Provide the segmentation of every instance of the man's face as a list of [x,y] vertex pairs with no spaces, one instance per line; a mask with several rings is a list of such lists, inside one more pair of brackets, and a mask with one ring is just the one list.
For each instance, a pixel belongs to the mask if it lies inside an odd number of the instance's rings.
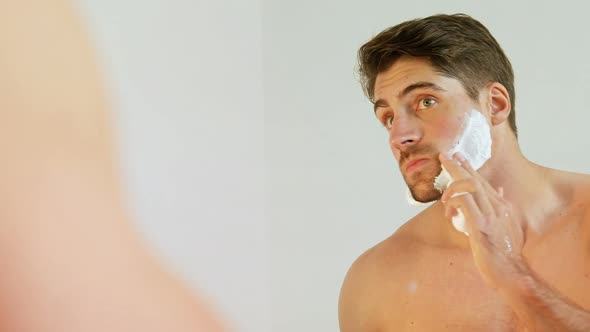
[[[481,109],[469,97],[459,80],[442,76],[435,72],[428,59],[408,57],[402,57],[391,67],[377,76],[375,84],[375,115],[388,131],[391,149],[400,167],[401,172],[415,200],[422,202],[428,202],[440,199],[441,193],[434,188],[434,179],[442,170],[438,157],[439,153],[448,151],[456,141],[461,133],[463,122],[467,113],[474,108]],[[418,159],[424,159],[415,164]]]

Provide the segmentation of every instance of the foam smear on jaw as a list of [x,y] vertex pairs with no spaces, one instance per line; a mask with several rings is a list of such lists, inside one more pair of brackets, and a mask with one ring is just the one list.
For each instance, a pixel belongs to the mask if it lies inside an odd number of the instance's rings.
[[[467,159],[475,170],[479,169],[487,160],[491,158],[491,152],[492,142],[490,129],[485,117],[478,111],[473,109],[467,115],[462,126],[463,130],[453,146],[448,152],[449,155],[459,152]],[[441,173],[435,178],[434,187],[442,193],[453,181],[452,177],[443,167]],[[456,216],[452,217],[452,223],[457,230],[468,235],[465,224],[465,219],[463,214],[459,209]],[[407,189],[406,194],[407,201],[411,205],[424,205],[425,203],[418,202],[413,197],[409,189]],[[457,193],[453,196],[457,196],[466,193]]]
[[[492,142],[490,129],[484,116],[476,110],[472,110],[465,120],[463,132],[455,145],[451,149],[448,154],[452,156],[455,152],[460,152],[471,165],[476,170],[483,166],[486,161],[491,158],[491,154]],[[442,193],[453,181],[449,173],[442,167],[441,173],[435,178],[434,187]],[[461,210],[457,209],[457,215],[452,218],[452,223],[457,230],[468,235],[465,222],[465,218]],[[466,193],[455,193],[453,197],[461,195]]]

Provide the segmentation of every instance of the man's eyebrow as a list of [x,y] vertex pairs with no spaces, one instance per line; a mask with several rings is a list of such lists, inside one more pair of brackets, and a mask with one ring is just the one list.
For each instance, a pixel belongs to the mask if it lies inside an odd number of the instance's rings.
[[[410,85],[403,89],[398,95],[398,99],[402,98],[414,90],[424,88],[428,88],[440,91],[446,92],[447,91],[435,83],[423,81],[421,81]],[[374,112],[375,114],[378,108],[387,106],[387,102],[383,99],[379,99],[373,103],[374,107]]]

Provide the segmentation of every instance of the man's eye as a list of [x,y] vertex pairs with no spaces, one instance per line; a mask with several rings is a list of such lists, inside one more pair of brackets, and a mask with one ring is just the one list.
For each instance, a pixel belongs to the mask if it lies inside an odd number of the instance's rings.
[[393,116],[389,115],[386,115],[383,120],[383,124],[385,128],[390,129],[392,125],[393,120]]
[[432,98],[423,98],[425,99],[421,99],[418,106],[418,110],[420,110],[431,107],[432,105],[436,103],[436,101]]

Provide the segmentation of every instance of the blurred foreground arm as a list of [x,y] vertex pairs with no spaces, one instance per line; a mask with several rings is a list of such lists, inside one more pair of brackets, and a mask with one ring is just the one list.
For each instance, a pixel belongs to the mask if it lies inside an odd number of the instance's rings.
[[163,269],[149,254],[130,223],[120,183],[107,102],[102,90],[93,50],[68,0],[0,0],[0,265],[0,331],[41,332],[150,331],[221,331],[220,326],[177,278]]

